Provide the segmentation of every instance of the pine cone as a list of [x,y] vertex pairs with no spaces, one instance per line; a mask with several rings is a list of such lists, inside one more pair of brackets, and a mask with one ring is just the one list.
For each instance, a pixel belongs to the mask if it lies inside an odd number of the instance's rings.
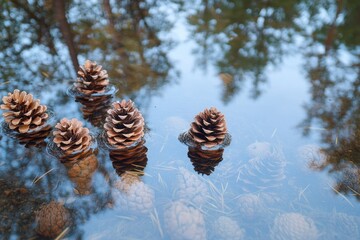
[[121,102],[115,102],[112,104],[113,108],[108,110],[108,115],[106,118],[104,126],[106,133],[108,142],[114,147],[120,149],[128,147],[136,143],[141,140],[144,135],[144,120],[139,110],[135,107],[133,102],[131,101],[122,100]]
[[91,155],[85,157],[85,158],[70,162],[67,162],[63,165],[65,165],[68,171],[68,175],[71,181],[73,181],[76,185],[75,189],[78,194],[83,195],[87,195],[91,193],[92,179],[92,177],[98,167],[98,161],[95,155],[91,153]]
[[4,104],[1,105],[0,108],[7,111],[3,113],[3,117],[5,118],[5,122],[8,123],[10,129],[15,130],[21,133],[26,133],[35,130],[39,127],[44,125],[49,116],[46,112],[47,108],[45,105],[40,105],[40,100],[34,99],[32,95],[28,94],[24,91],[20,92],[17,88],[13,93],[8,93],[8,96],[4,96],[2,99]]
[[119,176],[126,172],[133,172],[141,177],[144,173],[144,170],[147,164],[147,149],[144,145],[145,141],[143,139],[140,143],[135,146],[129,148],[123,149],[119,149],[110,151],[110,157],[113,166]]
[[91,143],[92,139],[89,133],[89,128],[82,127],[82,123],[78,120],[74,118],[70,120],[64,118],[58,123],[57,123],[55,127],[56,129],[53,133],[54,137],[53,142],[60,148],[63,153],[64,157],[62,160],[66,161],[66,159],[69,161],[82,158],[80,157],[85,157],[90,151],[89,147]]
[[140,213],[148,213],[153,210],[154,204],[154,191],[146,184],[140,180],[139,176],[133,173],[125,172],[127,173],[122,174],[121,179],[115,184],[115,188],[120,191],[113,192],[114,198],[118,200],[120,205],[124,210],[128,210]]
[[97,65],[96,62],[91,62],[90,60],[86,60],[84,65],[79,67],[78,74],[77,82],[75,83],[75,87],[76,87],[78,91],[86,95],[88,95],[96,93],[100,93],[104,92],[109,83],[107,71],[102,69],[102,65]]
[[175,191],[175,196],[177,199],[181,199],[188,202],[192,202],[194,205],[199,206],[205,203],[206,203],[209,194],[207,186],[204,181],[200,177],[184,168],[181,167],[179,170],[179,173],[177,181],[177,188]]
[[93,126],[98,127],[103,126],[105,119],[107,110],[109,109],[111,105],[112,95],[105,95],[103,96],[81,97],[76,97],[76,101],[81,103],[82,105],[81,109],[84,119],[89,121]]
[[193,142],[198,146],[204,146],[208,148],[211,148],[219,145],[224,144],[225,139],[227,134],[227,129],[225,119],[223,114],[219,112],[216,108],[212,107],[213,108],[207,109],[195,116],[195,121],[191,125],[191,127],[188,133]]
[[28,133],[21,133],[14,136],[19,140],[20,145],[21,144],[24,144],[26,148],[27,147],[31,147],[33,146],[37,147],[41,147],[46,146],[46,144],[44,140],[48,137],[52,129],[51,125],[47,124],[44,124],[43,127],[42,127],[36,131]]
[[218,239],[229,240],[239,240],[244,239],[245,231],[244,229],[240,228],[236,221],[226,216],[220,216],[214,223],[213,228],[218,238]]
[[293,240],[302,239],[317,239],[319,235],[317,229],[313,220],[298,213],[286,213],[282,214],[275,218],[273,227],[272,227],[270,235],[271,239],[274,240],[295,239]]
[[194,167],[194,170],[198,172],[199,173],[209,175],[213,172],[216,166],[222,161],[223,157],[222,157],[224,150],[225,149],[221,148],[216,150],[202,150],[201,148],[197,147],[189,147],[188,150],[188,156],[190,159]]
[[206,230],[204,218],[203,214],[197,209],[191,206],[188,206],[181,201],[177,201],[170,204],[169,208],[165,210],[164,216],[166,229],[167,229],[171,239],[178,240],[199,240],[206,239]]
[[54,238],[64,231],[66,227],[70,225],[70,212],[61,204],[53,201],[48,204],[41,206],[39,210],[36,213],[36,221],[37,223],[36,232],[41,235],[45,237]]

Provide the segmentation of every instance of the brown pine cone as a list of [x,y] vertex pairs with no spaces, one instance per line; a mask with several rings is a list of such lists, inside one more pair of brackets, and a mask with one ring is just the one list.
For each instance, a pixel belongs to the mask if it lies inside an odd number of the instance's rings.
[[194,167],[194,170],[198,172],[199,173],[209,175],[213,172],[216,166],[222,161],[223,157],[222,157],[224,150],[225,149],[221,148],[216,150],[204,150],[198,147],[189,147],[188,152],[188,156],[190,159]]
[[36,220],[37,224],[36,231],[39,235],[41,235],[45,237],[54,238],[56,237],[66,229],[66,227],[70,225],[71,220],[69,211],[61,204],[53,201],[48,204],[41,206],[39,210],[36,213]]
[[145,141],[143,139],[140,143],[135,146],[129,148],[110,151],[110,157],[113,166],[119,176],[120,176],[126,172],[132,172],[140,176],[144,175],[144,170],[147,164],[147,149],[144,145]]
[[76,97],[76,101],[81,103],[82,105],[81,109],[84,119],[90,122],[93,126],[98,127],[103,126],[105,119],[107,110],[109,109],[111,105],[112,95],[104,95],[104,96],[82,97]]
[[106,117],[104,126],[108,142],[114,147],[120,149],[128,147],[132,145],[141,140],[144,135],[144,119],[140,111],[136,108],[131,100],[123,100],[120,102],[115,102],[112,104],[113,108],[108,110],[108,116]]
[[2,114],[5,119],[5,122],[8,123],[10,129],[15,130],[21,133],[26,133],[36,129],[40,126],[44,125],[49,116],[46,112],[47,108],[45,105],[40,105],[40,100],[34,99],[32,95],[28,94],[24,91],[20,92],[17,88],[13,93],[8,93],[8,96],[4,96],[2,99],[3,103],[0,107],[3,110],[8,110]]
[[92,139],[89,133],[89,128],[82,127],[82,123],[78,120],[74,118],[70,120],[64,118],[58,123],[57,123],[55,127],[56,129],[53,133],[54,137],[53,142],[60,148],[64,155],[64,157],[71,157],[67,160],[74,160],[70,155],[76,155],[76,159],[79,158],[84,157],[83,153],[89,152],[89,147],[91,143]]
[[214,147],[218,145],[223,144],[227,133],[227,129],[225,119],[223,114],[219,112],[216,108],[213,107],[209,109],[205,109],[202,113],[201,111],[196,117],[195,115],[195,121],[191,125],[189,132],[190,136],[196,145],[203,146],[210,148]]
[[97,65],[96,62],[93,62],[89,60],[86,60],[84,65],[79,67],[79,69],[77,73],[78,75],[77,81],[75,84],[76,89],[80,92],[84,94],[88,95],[96,93],[100,93],[104,92],[109,83],[107,71],[103,69],[101,65]]
[[84,157],[86,158],[79,159],[75,161],[67,162],[66,161],[64,165],[66,166],[69,179],[76,184],[75,189],[76,193],[80,195],[87,195],[91,193],[92,181],[92,177],[98,167],[98,162],[97,158],[95,154],[91,154],[91,155]]

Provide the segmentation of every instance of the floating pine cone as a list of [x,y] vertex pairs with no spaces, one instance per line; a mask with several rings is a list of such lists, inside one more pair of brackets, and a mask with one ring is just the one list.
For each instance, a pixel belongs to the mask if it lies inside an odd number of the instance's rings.
[[36,221],[37,223],[36,232],[41,235],[45,237],[54,238],[56,237],[66,229],[66,227],[70,225],[70,212],[61,204],[53,201],[48,204],[41,206],[39,210],[36,213]]
[[216,150],[204,150],[198,147],[189,147],[188,152],[188,156],[190,159],[194,167],[194,170],[198,172],[199,173],[209,175],[213,172],[216,166],[222,161],[223,157],[222,157],[224,150],[225,149],[221,148]]
[[98,127],[103,126],[105,119],[107,110],[109,109],[111,105],[112,95],[103,95],[103,96],[81,97],[76,97],[76,101],[81,103],[82,105],[81,109],[84,119],[85,119],[90,122],[93,126]]
[[144,121],[143,117],[138,109],[134,105],[134,103],[130,100],[123,100],[120,102],[115,102],[112,104],[113,108],[108,110],[108,115],[106,118],[104,126],[106,133],[107,141],[115,148],[122,149],[130,146],[136,143],[141,140],[144,135]]
[[197,146],[204,146],[210,148],[221,145],[225,146],[230,143],[230,137],[227,130],[225,119],[223,114],[219,112],[216,108],[212,107],[213,108],[207,109],[195,116],[195,121],[191,124],[191,128],[187,133],[180,135],[179,139],[186,144],[190,142]]
[[87,195],[91,193],[92,179],[92,177],[98,167],[98,161],[95,155],[91,153],[91,155],[84,157],[86,158],[76,160],[76,161],[67,162],[64,164],[66,167],[68,171],[68,175],[71,181],[73,181],[76,185],[75,189],[77,194],[83,195]]
[[77,82],[75,84],[76,89],[80,92],[86,95],[88,95],[96,93],[100,93],[104,92],[109,83],[107,71],[102,69],[102,65],[97,65],[96,62],[93,62],[89,60],[86,60],[84,65],[79,67],[78,74]]
[[7,111],[3,113],[3,116],[10,129],[17,131],[21,133],[26,133],[30,131],[34,130],[44,125],[49,116],[46,112],[47,108],[45,105],[40,105],[40,100],[34,99],[32,95],[28,94],[24,91],[20,92],[17,88],[13,93],[8,93],[8,96],[4,96],[2,99],[4,104],[1,105],[0,108]]
[[54,137],[53,142],[60,148],[64,155],[62,161],[79,159],[85,156],[90,151],[89,147],[91,143],[92,139],[89,133],[89,128],[82,127],[82,123],[77,119],[73,119],[69,120],[64,118],[58,123],[57,123],[55,127],[56,129],[53,133]]
[[147,149],[144,145],[145,141],[143,139],[140,143],[135,146],[129,148],[123,149],[119,149],[110,151],[110,157],[113,166],[119,176],[126,172],[132,172],[140,176],[144,175],[144,169],[147,164]]

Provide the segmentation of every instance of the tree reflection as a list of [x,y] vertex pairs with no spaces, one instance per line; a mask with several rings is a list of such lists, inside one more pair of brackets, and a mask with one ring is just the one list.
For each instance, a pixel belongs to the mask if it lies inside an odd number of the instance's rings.
[[[336,174],[337,182],[334,190],[342,193],[355,195],[360,200],[360,78],[360,32],[358,26],[354,23],[359,20],[360,3],[356,1],[343,1],[339,0],[329,5],[329,9],[333,9],[333,16],[331,22],[319,24],[314,30],[306,52],[307,62],[305,66],[311,85],[311,94],[312,98],[311,102],[306,104],[307,117],[302,124],[304,128],[304,134],[309,135],[312,125],[320,125],[324,130],[320,132],[324,147],[320,150],[327,156],[324,160],[319,162],[311,167],[318,170],[328,169],[331,173]],[[313,15],[320,14],[321,8]]]
[[[267,81],[264,71],[269,66],[274,65],[280,62],[282,56],[286,50],[286,43],[293,42],[293,35],[298,29],[296,22],[296,18],[300,17],[301,11],[300,0],[282,1],[246,1],[232,0],[228,1],[214,0],[202,0],[200,5],[192,12],[188,18],[191,28],[192,36],[199,45],[195,52],[199,56],[199,60],[202,65],[206,67],[207,61],[214,62],[216,69],[224,83],[224,90],[222,98],[225,103],[229,102],[234,95],[242,89],[246,81],[250,80],[252,84],[251,96],[256,99],[261,93],[260,86]],[[226,75],[230,77],[224,79]]]
[[71,1],[54,1],[50,0],[36,1],[15,0],[13,1],[2,1],[2,6],[0,12],[1,38],[0,45],[0,77],[4,82],[0,84],[0,89],[8,90],[21,86],[25,91],[52,80],[59,82],[73,80],[81,59],[91,59],[99,62],[108,70],[110,78],[119,89],[118,96],[129,95],[133,98],[145,98],[165,84],[170,83],[176,73],[172,71],[172,65],[166,54],[173,45],[170,40],[160,37],[160,33],[165,33],[173,26],[162,9],[162,3],[172,4],[171,1],[114,1],[104,0],[100,3]]

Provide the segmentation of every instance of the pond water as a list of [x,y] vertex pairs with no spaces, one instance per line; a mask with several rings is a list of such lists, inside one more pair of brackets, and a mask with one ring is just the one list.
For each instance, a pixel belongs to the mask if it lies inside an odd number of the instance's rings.
[[[3,118],[0,140],[0,235],[2,239],[41,239],[46,237],[63,239],[360,239],[360,58],[359,1],[353,1],[257,1],[126,1],[114,2],[105,0],[101,2],[63,1],[14,1],[2,3],[0,18],[1,27],[0,42],[0,94],[5,96],[16,89],[30,93],[51,110],[51,127],[64,118],[80,120],[96,140],[91,146],[92,153],[70,163],[55,154],[52,133],[49,129],[44,136],[26,137],[9,129]],[[145,119],[145,136],[139,144],[116,155],[104,144],[103,125],[107,104],[131,98]],[[189,130],[196,115],[213,106],[224,115],[231,142],[229,146],[212,149],[201,149],[189,146],[178,140],[179,135]],[[78,98],[68,93],[77,78],[78,65],[84,65],[86,58],[98,62],[109,74],[110,92],[98,101]]]

